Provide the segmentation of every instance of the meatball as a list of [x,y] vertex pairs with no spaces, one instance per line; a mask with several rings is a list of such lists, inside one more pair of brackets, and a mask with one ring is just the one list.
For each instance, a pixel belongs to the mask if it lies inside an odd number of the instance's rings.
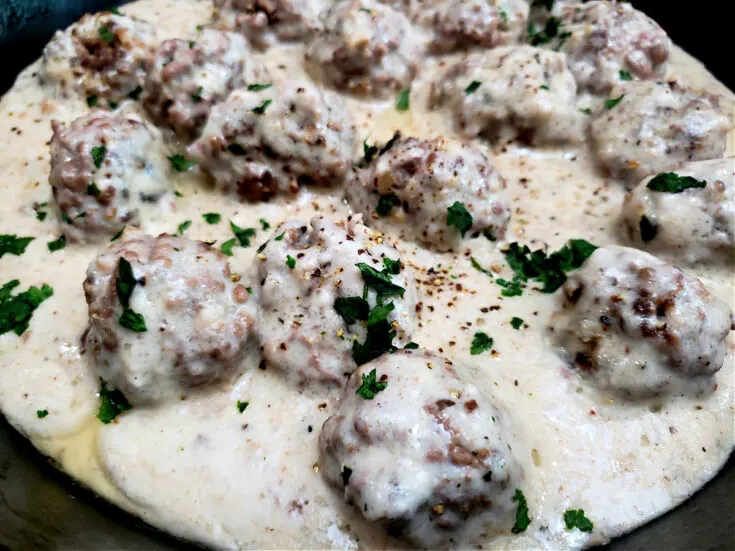
[[433,86],[432,93],[434,103],[446,106],[453,111],[458,132],[469,138],[484,134],[491,138],[501,140],[515,138],[528,143],[579,142],[582,138],[582,115],[576,108],[576,86],[573,77],[566,66],[563,54],[526,46],[496,48],[488,51],[470,53],[447,70]]
[[84,288],[89,309],[89,329],[86,342],[100,376],[114,387],[120,389],[132,403],[146,404],[168,399],[177,399],[191,387],[206,384],[238,372],[256,321],[254,301],[244,286],[234,282],[225,256],[205,243],[167,235],[152,237],[137,231],[126,231],[121,240],[114,242],[89,265]]
[[[674,173],[665,173],[645,179],[627,196],[623,208],[623,216],[629,237],[636,246],[681,258],[691,264],[698,262],[731,257],[735,247],[735,201],[733,185],[733,158],[697,162],[685,164]],[[680,187],[674,187],[674,192],[661,189],[664,184],[687,186],[693,186],[680,191]]]
[[553,41],[547,45],[566,54],[568,65],[580,88],[599,93],[606,93],[623,78],[653,79],[664,77],[671,43],[666,33],[657,23],[627,3],[604,1],[592,1],[583,4],[561,5],[559,12],[561,32],[567,37],[558,44]]
[[357,366],[378,354],[408,343],[415,325],[416,305],[414,282],[400,264],[398,251],[384,240],[383,235],[362,225],[360,216],[336,223],[321,217],[311,219],[311,230],[301,221],[290,221],[278,229],[255,260],[261,295],[260,330],[261,351],[265,360],[282,371],[292,383],[299,386],[340,387]]
[[155,55],[145,82],[143,104],[155,121],[168,125],[180,136],[186,139],[194,138],[205,123],[213,105],[224,100],[232,90],[247,81],[252,85],[269,81],[267,73],[248,61],[250,52],[243,37],[235,34],[205,29],[196,40],[189,41],[176,39],[164,41]]
[[146,123],[127,115],[116,116],[107,112],[96,110],[76,120],[68,128],[56,121],[52,121],[53,133],[51,141],[51,169],[49,180],[60,216],[62,230],[70,241],[91,242],[104,240],[119,232],[127,225],[137,225],[141,222],[139,209],[143,203],[153,203],[160,199],[170,188],[167,176],[166,152],[159,132]]
[[[398,137],[390,148],[375,157],[369,165],[359,172],[347,191],[348,199],[354,209],[373,221],[380,229],[387,220],[401,224],[405,234],[440,250],[457,249],[466,233],[472,234],[484,231],[493,238],[503,238],[510,216],[509,207],[502,193],[507,185],[488,157],[476,147],[441,138],[423,140],[411,137],[406,138]],[[458,223],[452,213],[463,208],[471,215],[465,223]]]
[[247,37],[253,46],[264,50],[277,40],[288,41],[296,41],[307,38],[315,33],[320,28],[319,14],[323,8],[323,0],[214,0],[214,25],[218,28],[231,31],[236,31]]
[[593,150],[602,166],[613,176],[633,184],[652,174],[673,169],[688,161],[706,160],[721,157],[726,147],[726,137],[731,127],[729,119],[720,110],[718,97],[702,92],[684,88],[675,81],[663,82],[635,81],[614,87],[606,106],[593,116],[590,125],[590,133]]
[[713,375],[722,367],[727,348],[724,342],[734,321],[727,305],[718,299],[697,279],[647,253],[625,247],[611,246],[596,250],[580,270],[572,274],[562,288],[560,309],[553,314],[550,328],[552,340],[562,355],[578,373],[592,381],[598,388],[616,393],[631,399],[645,398],[664,393],[675,393],[711,391],[715,386]]
[[429,48],[434,53],[445,53],[477,47],[488,48],[520,42],[525,32],[529,8],[528,3],[524,0],[414,0],[410,8],[414,21],[432,30],[432,37]]
[[423,47],[404,14],[374,0],[337,0],[325,14],[325,29],[312,39],[307,48],[305,58],[308,68],[322,79],[339,89],[357,94],[384,97],[399,90],[408,88],[416,74],[422,55]]
[[235,90],[225,102],[214,107],[200,138],[188,148],[189,156],[200,164],[200,168],[211,175],[219,188],[226,192],[234,192],[251,201],[266,200],[279,193],[296,193],[300,184],[330,185],[341,182],[350,166],[355,145],[355,131],[348,111],[340,99],[322,91],[307,82],[290,81],[260,90]]
[[[487,531],[510,533],[514,509],[511,492],[519,485],[520,471],[508,442],[510,426],[506,415],[472,384],[461,377],[452,362],[434,353],[421,350],[403,350],[377,359],[363,366],[349,378],[336,413],[324,422],[319,439],[320,469],[327,482],[344,493],[344,498],[368,519],[385,525],[390,532],[424,548],[441,548],[459,543],[468,548],[473,544],[486,543]],[[479,522],[468,522],[477,515]]]
[[42,84],[54,85],[62,97],[68,97],[72,91],[83,94],[91,104],[99,98],[116,101],[129,97],[136,98],[140,94],[146,73],[148,61],[156,44],[155,29],[148,23],[128,16],[118,15],[109,12],[104,12],[92,15],[86,15],[64,31],[58,31],[44,49],[39,74]]

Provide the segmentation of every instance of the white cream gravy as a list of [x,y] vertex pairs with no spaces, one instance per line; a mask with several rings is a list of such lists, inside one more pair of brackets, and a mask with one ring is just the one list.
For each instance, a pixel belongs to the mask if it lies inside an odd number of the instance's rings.
[[[167,532],[218,547],[318,548],[403,547],[363,519],[325,484],[318,470],[317,439],[322,422],[335,410],[336,397],[299,394],[273,371],[257,369],[258,358],[250,357],[241,377],[233,383],[192,392],[179,402],[133,410],[104,426],[96,418],[98,379],[79,347],[88,316],[81,283],[98,247],[73,244],[51,254],[45,244],[60,235],[52,207],[45,221],[37,221],[32,204],[50,201],[48,144],[51,118],[67,123],[88,111],[82,101],[56,101],[37,84],[37,63],[25,70],[0,104],[0,134],[5,137],[0,159],[0,232],[36,237],[23,255],[0,258],[0,283],[19,278],[23,289],[46,282],[54,287],[54,296],[40,306],[22,338],[10,333],[0,336],[0,407],[11,423],[64,470],[107,499]],[[413,340],[469,367],[471,380],[482,390],[492,389],[516,421],[510,443],[526,474],[522,486],[533,522],[524,534],[485,542],[491,548],[577,548],[600,543],[635,528],[682,502],[718,472],[733,447],[733,386],[735,371],[732,334],[728,339],[729,352],[712,395],[702,399],[679,397],[632,403],[618,401],[569,376],[547,342],[545,327],[556,297],[528,291],[521,297],[501,298],[499,286],[469,265],[470,253],[485,267],[498,266],[506,277],[510,272],[499,249],[485,239],[466,240],[458,254],[435,254],[403,239],[397,242],[404,261],[414,271],[425,312]],[[509,240],[557,249],[570,238],[584,238],[600,246],[621,242],[618,219],[624,193],[620,184],[603,179],[585,150],[526,150],[515,147],[494,156],[498,169],[507,177],[513,213]],[[257,227],[261,217],[273,226],[289,218],[308,220],[315,211],[338,217],[349,213],[340,191],[302,190],[298,197],[264,204],[242,204],[208,190],[200,173],[170,174],[182,195],[171,207],[145,207],[143,228],[147,233],[174,232],[181,221],[193,220],[186,237],[222,242],[230,237],[227,218],[244,227]],[[428,62],[412,89],[410,112],[397,114],[391,101],[378,103],[347,101],[358,122],[360,139],[385,141],[399,128],[405,135],[455,135],[446,113],[426,111],[426,100],[437,62]],[[211,15],[210,3],[191,0],[144,0],[122,7],[123,12],[152,22],[163,38],[191,36]],[[675,48],[668,72],[686,83],[725,95],[730,107],[733,95],[692,58]],[[262,57],[277,80],[302,75],[300,46],[274,47]],[[733,270],[731,266],[688,268],[733,307]],[[592,534],[567,530],[561,515],[569,508],[582,508],[596,526]],[[494,337],[496,354],[469,355],[470,339],[478,328]],[[256,246],[233,249],[232,271],[246,275]],[[223,223],[207,226],[200,214],[221,212]],[[513,315],[524,319],[528,327],[515,331],[509,324]],[[237,411],[236,400],[251,402],[244,414]],[[269,232],[258,231],[258,243],[266,239]],[[35,411],[44,409],[50,414],[41,420]],[[122,109],[141,110],[132,102]],[[440,275],[425,273],[432,266]]]

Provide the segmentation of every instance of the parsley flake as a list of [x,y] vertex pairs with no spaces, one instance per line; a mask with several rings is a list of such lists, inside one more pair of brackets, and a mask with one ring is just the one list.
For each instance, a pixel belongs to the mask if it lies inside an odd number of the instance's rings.
[[384,273],[385,271],[388,274],[396,275],[400,273],[402,266],[400,259],[396,260],[391,259],[386,257],[382,260],[385,267]]
[[192,221],[191,220],[187,220],[178,225],[176,235],[179,236],[183,236],[184,233],[188,230],[192,223]]
[[120,414],[132,409],[132,406],[121,391],[116,389],[109,389],[105,381],[100,378],[101,387],[99,393],[100,401],[100,405],[98,413],[96,417],[104,424],[109,424]]
[[261,218],[260,217],[259,222],[263,231],[268,231],[271,227],[271,226],[268,221],[263,218]]
[[267,99],[260,105],[252,109],[252,112],[256,114],[264,114],[266,109],[273,101],[272,99]]
[[121,326],[132,331],[139,333],[147,332],[145,321],[142,315],[130,309],[125,309],[120,317],[118,321]]
[[367,286],[375,290],[379,297],[383,297],[397,295],[402,297],[405,291],[404,288],[391,282],[390,276],[381,272],[364,263],[355,264],[361,272],[363,279]]
[[510,325],[516,330],[520,330],[524,323],[524,319],[517,317],[512,317],[510,321]]
[[38,418],[41,419],[45,418],[49,413],[48,409],[44,409],[42,410],[37,410],[37,412],[36,413]]
[[98,31],[99,38],[104,42],[108,44],[112,44],[116,39],[116,35],[110,30],[108,26],[101,26]]
[[501,295],[505,297],[510,297],[521,296],[525,287],[522,283],[522,279],[517,276],[513,276],[515,277],[510,281],[500,278],[496,279],[496,283],[502,288]]
[[623,81],[629,81],[633,80],[633,76],[628,72],[624,70],[620,70],[618,74],[619,75],[619,79]]
[[481,85],[483,83],[480,81],[474,80],[464,89],[465,95],[470,95],[477,91]]
[[688,189],[695,188],[706,188],[707,182],[702,180],[698,180],[690,176],[681,176],[672,172],[660,173],[652,178],[646,185],[647,188],[655,191],[673,193],[680,193]]
[[122,229],[111,238],[110,241],[113,242],[120,238],[124,232],[126,228],[126,226],[123,226]]
[[91,149],[91,156],[95,167],[98,169],[101,167],[107,152],[106,146],[102,145],[100,146],[96,146]]
[[459,202],[454,202],[447,210],[447,225],[456,227],[460,231],[462,238],[471,228],[473,223],[473,219],[471,215],[463,204]]
[[280,241],[284,238],[285,232],[277,236],[274,240],[276,241]]
[[494,276],[492,272],[482,267],[479,263],[474,257],[470,257],[470,262],[473,268],[490,277],[494,279]]
[[212,213],[206,213],[202,214],[202,216],[206,223],[210,225],[214,225],[218,224],[221,220],[221,215],[218,213],[210,212]]
[[29,243],[35,239],[34,237],[19,237],[14,234],[0,234],[0,259],[6,254],[10,254],[18,256],[22,255],[25,251]]
[[409,110],[410,106],[410,89],[403,89],[398,95],[395,105],[396,110],[400,112],[404,112]]
[[174,154],[176,155],[169,156],[168,159],[172,167],[178,172],[187,172],[197,165],[197,162],[187,159],[184,155],[178,154]]
[[192,94],[191,98],[194,103],[198,103],[202,101],[203,86],[199,86],[196,90],[194,94]]
[[289,268],[290,269],[294,269],[296,264],[296,260],[292,257],[293,256],[287,255],[286,264]]
[[242,414],[247,408],[249,406],[249,402],[247,401],[243,401],[237,400],[236,406],[238,411],[238,412]]
[[419,347],[418,343],[416,343],[412,341],[412,342],[407,343],[403,348],[405,350],[414,350],[419,348]]
[[592,532],[594,524],[585,516],[583,509],[579,509],[577,510],[567,510],[564,514],[564,520],[567,530],[572,530],[576,528],[583,532]]
[[237,238],[233,238],[226,241],[222,244],[220,248],[221,252],[227,256],[233,256],[233,249],[237,242]]
[[59,238],[53,241],[47,242],[47,245],[49,252],[54,252],[65,248],[66,244],[66,236],[62,234]]
[[240,246],[245,248],[249,247],[251,243],[250,239],[255,237],[256,233],[255,229],[251,228],[241,228],[234,223],[230,219],[230,226],[233,233],[237,239]]
[[350,297],[341,297],[336,299],[334,303],[334,307],[338,314],[339,314],[348,326],[359,320],[366,321],[368,320],[370,307],[367,301],[361,297],[355,296]]
[[559,36],[559,31],[561,27],[561,21],[555,17],[549,17],[546,22],[544,27],[541,31],[536,31],[535,26],[531,23],[528,24],[527,30],[528,40],[531,45],[536,46],[551,42],[555,37]]
[[269,88],[273,86],[270,82],[266,84],[251,84],[247,86],[247,90],[250,91],[261,91]]
[[362,379],[360,387],[357,389],[355,394],[367,400],[373,400],[376,394],[386,389],[388,385],[387,381],[387,377],[378,380],[377,377],[376,369],[372,369],[367,375],[363,374],[361,376]]
[[98,95],[94,94],[87,97],[86,100],[87,105],[91,108],[96,106],[98,102]]
[[590,115],[592,114],[592,110],[589,108],[580,108],[579,111],[580,112],[586,115]]
[[621,94],[619,97],[615,98],[607,99],[604,103],[605,107],[609,110],[613,108],[620,103],[625,96],[625,94]]
[[138,86],[128,94],[128,97],[133,100],[136,101],[139,99],[142,92],[142,86]]
[[0,287],[0,335],[12,331],[20,337],[28,328],[31,317],[40,304],[53,295],[53,289],[44,283],[40,289],[34,286],[25,291],[13,296],[12,291],[21,284],[18,280],[12,280]]
[[516,489],[512,501],[517,503],[517,507],[515,521],[514,525],[510,531],[514,534],[518,534],[526,530],[531,522],[527,512],[529,512],[526,499],[521,490]]
[[474,334],[471,345],[471,350],[470,348],[471,355],[478,355],[490,350],[491,350],[494,342],[492,337],[481,331],[479,331]]
[[388,193],[390,194],[381,195],[377,205],[375,211],[379,216],[385,216],[389,215],[393,208],[397,203],[400,204],[400,201],[396,195],[392,193]]

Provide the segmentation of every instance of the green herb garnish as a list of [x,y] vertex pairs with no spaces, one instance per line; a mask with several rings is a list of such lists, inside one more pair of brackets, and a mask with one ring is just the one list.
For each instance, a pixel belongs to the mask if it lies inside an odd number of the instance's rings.
[[143,91],[141,86],[138,86],[128,94],[128,97],[133,100],[136,101],[139,99],[142,92]]
[[59,238],[53,241],[47,242],[47,247],[50,252],[54,252],[65,248],[66,244],[66,236],[62,234]]
[[471,345],[471,350],[470,348],[471,355],[478,355],[484,352],[491,350],[494,342],[492,337],[481,331],[479,331],[474,334]]
[[517,317],[513,317],[510,321],[510,325],[516,330],[520,330],[524,323],[524,319]]
[[381,195],[377,205],[375,211],[379,216],[385,216],[389,215],[393,208],[395,204],[400,202],[397,196],[392,193],[388,193],[390,194]]
[[408,111],[410,107],[410,89],[403,89],[398,95],[395,105],[397,111],[402,112]]
[[170,162],[172,167],[178,172],[186,172],[190,170],[197,165],[197,162],[188,159],[183,155],[179,154],[175,154],[167,158]]
[[395,295],[403,296],[405,289],[391,282],[390,276],[381,272],[364,263],[355,264],[361,272],[363,279],[369,288],[373,288],[379,297],[383,297]]
[[266,84],[251,84],[247,86],[247,90],[250,91],[261,91],[269,88],[273,86],[270,82]]
[[388,385],[387,378],[382,378],[378,381],[377,376],[376,369],[372,369],[367,375],[363,374],[361,375],[362,379],[361,385],[356,391],[356,395],[357,395],[367,400],[373,400],[376,394],[386,389]]
[[233,249],[237,242],[237,238],[233,238],[226,241],[222,244],[220,249],[222,253],[228,256],[233,256]]
[[252,112],[256,114],[264,114],[266,109],[273,101],[274,100],[268,99],[267,99],[260,105],[252,109]]
[[576,528],[583,532],[591,532],[593,529],[593,524],[585,515],[582,509],[576,510],[567,510],[564,514],[564,521],[568,530]]
[[120,414],[133,408],[121,391],[116,389],[109,389],[105,381],[100,378],[101,387],[99,393],[100,401],[100,405],[97,418],[105,424],[109,424]]
[[473,223],[473,219],[471,215],[463,204],[459,202],[454,202],[447,210],[447,226],[453,226],[459,229],[462,237],[471,229]]
[[184,233],[188,230],[192,223],[192,221],[191,220],[187,220],[178,225],[177,230],[177,236],[183,236]]
[[473,80],[465,89],[465,95],[470,95],[474,93],[482,84],[482,82],[481,81]]
[[0,336],[12,330],[16,335],[21,336],[28,328],[31,317],[40,304],[53,295],[53,289],[44,283],[40,289],[34,286],[25,291],[13,296],[12,291],[21,284],[18,280],[12,280],[0,287]]
[[0,234],[0,259],[6,254],[10,254],[18,256],[22,255],[25,251],[29,243],[35,239],[34,237],[19,237],[14,234]]
[[660,173],[654,177],[647,183],[646,187],[654,191],[674,193],[680,193],[688,189],[697,188],[706,188],[707,182],[702,180],[698,180],[690,176],[681,176],[672,172]]
[[340,315],[347,325],[352,324],[359,320],[366,321],[368,320],[370,307],[367,301],[361,297],[355,296],[350,297],[341,297],[336,299],[334,303],[334,307],[338,314]]
[[120,317],[118,321],[121,326],[132,331],[140,333],[148,331],[145,322],[145,321],[142,315],[130,309],[125,309]]
[[218,213],[210,212],[212,213],[206,213],[202,214],[202,216],[206,223],[210,225],[214,225],[218,224],[221,220],[221,215]]
[[242,414],[247,408],[249,406],[249,402],[247,401],[243,401],[237,400],[237,404],[236,405],[238,412]]
[[625,94],[621,94],[619,97],[615,98],[607,99],[604,103],[605,107],[609,110],[613,108],[620,103],[625,96]]
[[260,217],[259,222],[263,231],[268,231],[271,227],[271,226],[268,222],[268,221],[263,218],[261,218]]
[[37,417],[40,419],[42,419],[49,415],[48,409],[44,409],[42,410],[37,410]]
[[99,36],[102,41],[108,44],[112,44],[116,39],[116,35],[110,30],[108,26],[103,26],[99,28],[98,33]]
[[230,219],[230,226],[233,233],[237,239],[240,246],[247,248],[251,245],[250,239],[255,237],[256,233],[255,229],[251,228],[241,228],[235,224]]
[[94,94],[87,97],[86,100],[87,105],[91,108],[96,106],[98,102],[98,95]]
[[194,103],[198,103],[202,101],[203,86],[199,86],[195,92],[196,93],[192,94],[191,98]]
[[101,167],[107,152],[106,146],[102,145],[100,146],[96,146],[91,149],[91,156],[95,167],[99,169]]
[[521,490],[516,489],[512,501],[517,503],[516,517],[514,525],[510,531],[514,534],[518,534],[526,530],[531,522],[527,512],[529,512],[526,499]]
[[293,256],[287,255],[286,265],[290,268],[288,269],[294,269],[296,264],[296,260],[292,257]]
[[624,70],[620,70],[618,74],[619,75],[619,79],[623,81],[629,81],[633,80],[633,76],[628,72]]

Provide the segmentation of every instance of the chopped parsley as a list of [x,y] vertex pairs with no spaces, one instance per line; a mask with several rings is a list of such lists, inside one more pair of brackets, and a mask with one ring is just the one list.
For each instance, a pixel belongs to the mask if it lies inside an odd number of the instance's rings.
[[128,97],[133,100],[136,101],[138,100],[142,92],[143,91],[141,86],[138,86],[128,94]]
[[214,225],[218,224],[221,220],[221,215],[218,213],[212,212],[210,213],[206,213],[202,214],[202,216],[206,223],[210,225]]
[[605,107],[609,110],[613,108],[620,103],[625,96],[625,94],[621,94],[619,97],[615,98],[607,99],[604,103]]
[[102,145],[100,146],[96,146],[91,149],[91,156],[95,167],[99,169],[101,167],[107,152],[106,146]]
[[228,151],[234,155],[238,156],[242,156],[247,154],[245,148],[241,145],[237,143],[232,143],[227,146]]
[[91,108],[96,106],[98,102],[98,95],[94,94],[87,97],[86,100],[87,105]]
[[515,275],[511,281],[500,278],[496,279],[496,283],[504,289],[500,292],[502,296],[507,297],[521,296],[525,287],[522,283],[522,279]]
[[536,46],[548,43],[558,36],[561,38],[559,31],[561,27],[561,21],[555,17],[549,17],[546,22],[542,30],[536,31],[535,26],[531,23],[528,24],[527,31],[528,40],[531,45]]
[[108,100],[108,105],[110,109],[115,110],[119,105],[120,104],[116,101],[112,100]]
[[363,374],[361,375],[362,379],[361,385],[356,391],[356,395],[357,395],[367,400],[372,400],[376,394],[386,389],[388,385],[387,381],[387,377],[383,376],[379,381],[377,377],[376,369],[372,369],[367,375]]
[[169,156],[168,159],[172,167],[178,172],[187,172],[198,164],[194,161],[188,160],[184,155],[178,154],[174,154],[176,155]]
[[133,408],[121,391],[116,389],[109,389],[105,381],[100,378],[101,387],[99,393],[100,401],[100,405],[98,413],[96,417],[104,424],[109,424],[120,414]]
[[377,205],[375,211],[379,216],[385,216],[389,215],[393,208],[395,204],[400,202],[397,196],[392,193],[388,193],[390,194],[381,195]]
[[275,237],[274,241],[280,241],[284,238],[285,232]]
[[233,238],[226,241],[222,244],[220,249],[222,253],[228,256],[233,256],[233,249],[237,242],[237,238]]
[[372,15],[372,11],[370,9],[366,8],[359,8],[359,11],[367,13],[371,15]]
[[125,309],[120,317],[118,321],[121,326],[125,328],[138,333],[142,333],[147,331],[145,321],[142,315],[130,309]]
[[400,112],[404,112],[409,110],[410,106],[410,89],[404,89],[398,94],[397,99],[395,105],[396,110]]
[[367,166],[373,159],[378,152],[380,148],[376,145],[368,145],[367,140],[363,140],[363,161],[360,166]]
[[512,317],[510,321],[510,325],[516,330],[520,330],[524,323],[524,319],[517,317]]
[[624,70],[620,70],[618,74],[619,75],[619,79],[623,81],[629,81],[633,80],[633,76],[628,72]]
[[419,348],[419,345],[413,341],[408,343],[402,348],[405,350],[414,350]]
[[389,141],[381,148],[378,154],[380,156],[387,152],[387,151],[391,149],[396,142],[401,136],[401,135],[400,131],[396,131]]
[[499,14],[503,22],[508,22],[509,18],[507,11],[501,7],[500,9],[499,7]]
[[191,98],[194,103],[198,103],[202,101],[203,86],[199,86],[195,92],[196,93],[192,94]]
[[369,312],[370,308],[368,302],[364,298],[356,296],[350,297],[341,297],[336,299],[334,303],[334,307],[338,314],[340,315],[347,325],[352,324],[359,320],[366,321],[368,320]]
[[236,406],[238,411],[238,412],[242,414],[247,408],[249,406],[249,402],[247,401],[243,401],[237,400]]
[[12,280],[0,287],[0,336],[11,331],[20,336],[27,330],[31,318],[34,312],[40,304],[53,295],[53,289],[44,283],[40,289],[34,286],[25,291],[13,296],[12,291],[21,284],[18,280]]
[[53,241],[47,242],[47,247],[50,252],[54,252],[65,248],[66,244],[66,236],[62,234],[59,238]]
[[189,49],[193,49],[195,47],[196,43],[196,41],[194,40],[190,40],[188,43]]
[[112,7],[108,10],[113,14],[121,16],[122,14],[117,7]]
[[483,236],[487,239],[492,242],[495,242],[497,239],[493,233],[491,228],[487,228],[483,230]]
[[462,238],[471,228],[473,223],[473,219],[471,215],[463,204],[459,202],[454,202],[447,210],[447,225],[456,227],[460,231]]
[[111,238],[110,241],[113,242],[120,238],[124,232],[126,228],[126,226],[123,226],[122,229]]
[[269,88],[273,86],[270,82],[266,84],[251,84],[247,86],[247,90],[250,91],[261,91]]
[[388,303],[376,306],[369,314],[366,325],[367,329],[373,327],[383,322],[386,322],[388,316],[395,308],[393,302],[388,302]]
[[470,95],[474,93],[480,87],[482,83],[481,81],[474,80],[464,89],[465,95]]
[[112,44],[116,38],[115,34],[110,30],[108,26],[103,26],[99,28],[98,33],[99,36],[102,41],[108,44]]
[[292,257],[293,256],[287,255],[286,264],[289,268],[290,269],[294,269],[296,264],[296,260]]
[[643,214],[639,223],[639,227],[641,238],[645,244],[651,241],[656,237],[658,230],[658,226],[647,217]]
[[347,486],[353,472],[352,469],[346,466],[343,466],[343,469],[340,475],[344,486]]
[[230,226],[233,233],[238,241],[239,245],[246,248],[251,245],[250,239],[255,237],[256,233],[255,229],[251,228],[241,228],[235,224],[230,219]]
[[470,262],[473,268],[490,277],[494,279],[494,275],[488,270],[482,267],[479,263],[474,257],[470,257]]
[[540,88],[538,89],[548,91],[550,90],[548,86],[549,85],[542,85],[538,87]]
[[356,339],[353,343],[352,354],[353,359],[358,366],[369,362],[394,349],[392,341],[396,334],[387,320],[377,321],[374,319],[372,324],[368,328],[366,338],[364,343],[359,343]]
[[471,345],[471,350],[470,348],[471,355],[478,355],[483,353],[492,349],[494,341],[492,337],[481,331],[479,331],[474,334]]
[[515,521],[514,525],[510,531],[514,534],[518,534],[526,530],[531,522],[527,512],[529,512],[526,499],[521,490],[516,489],[512,501],[517,503],[517,507]]
[[272,99],[267,99],[260,105],[252,109],[252,112],[256,114],[264,114],[267,108],[273,101]]
[[6,254],[10,254],[18,256],[22,255],[30,242],[34,240],[34,237],[19,237],[14,234],[0,234],[0,259]]
[[400,259],[398,260],[394,260],[386,257],[382,259],[385,267],[384,273],[385,271],[388,274],[396,275],[400,273],[402,266]]
[[405,289],[396,284],[392,283],[389,275],[378,271],[365,263],[359,263],[355,265],[358,267],[367,286],[375,290],[379,298],[396,295],[403,297]]
[[44,221],[46,218],[48,213],[42,210],[41,209],[48,206],[48,202],[44,202],[39,204],[37,203],[33,205],[33,210],[35,211],[36,215],[36,219],[40,221]]
[[592,110],[589,108],[580,108],[579,111],[580,112],[586,115],[590,115],[592,114]]
[[49,414],[48,409],[44,409],[42,410],[37,410],[37,412],[36,413],[38,418],[41,419],[45,418]]
[[260,217],[259,222],[261,225],[262,230],[265,231],[269,230],[271,227],[271,226],[268,221],[263,218],[261,218]]
[[101,191],[94,181],[93,183],[88,184],[87,189],[87,194],[95,197],[100,195]]
[[583,509],[579,509],[577,510],[567,510],[564,514],[564,520],[567,530],[572,530],[576,528],[583,532],[592,532],[594,524],[585,516]]
[[[513,282],[508,282],[507,290],[519,286],[521,281],[533,280],[543,284],[540,292],[549,293],[556,291],[566,280],[566,273],[578,269],[597,248],[597,247],[582,239],[572,239],[560,249],[548,255],[540,249],[532,252],[527,246],[520,246],[516,243],[512,243],[504,253],[507,261],[518,279],[514,278]],[[497,283],[502,285],[499,279]]]
[[681,176],[675,173],[669,172],[667,173],[660,173],[652,178],[646,185],[647,188],[655,191],[673,193],[681,193],[687,189],[696,188],[706,188],[707,182],[702,180],[698,180],[690,176]]
[[176,235],[181,236],[188,230],[192,223],[192,221],[191,220],[187,220],[178,225]]

